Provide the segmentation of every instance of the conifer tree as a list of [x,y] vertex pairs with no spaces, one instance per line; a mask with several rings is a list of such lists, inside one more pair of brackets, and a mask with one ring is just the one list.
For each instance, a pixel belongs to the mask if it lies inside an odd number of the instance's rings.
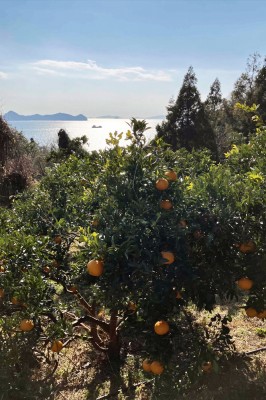
[[218,78],[216,78],[210,88],[210,91],[206,99],[205,104],[205,108],[209,114],[212,114],[219,110],[222,104],[222,100],[221,87],[220,82]]
[[255,53],[248,58],[247,63],[246,71],[242,74],[236,82],[230,98],[227,105],[227,113],[226,113],[228,120],[231,125],[233,132],[239,134],[239,141],[243,140],[244,142],[248,142],[251,134],[253,134],[255,130],[255,126],[250,118],[250,116],[235,108],[235,104],[238,103],[246,104],[251,107],[253,103],[258,104],[258,99],[256,95],[257,81],[260,70],[260,58],[261,56],[257,53]]
[[166,119],[162,124],[157,126],[158,137],[163,138],[165,142],[170,144],[175,151],[178,148],[183,147],[190,151],[194,149],[199,149],[205,147],[209,148],[215,157],[217,153],[214,134],[209,122],[202,103],[200,99],[200,95],[196,86],[197,82],[197,79],[191,66],[184,78],[183,84],[178,95],[176,102],[171,102],[167,108],[168,112]]
[[266,58],[265,58],[263,67],[262,67],[257,75],[255,83],[255,103],[260,106],[259,109],[259,113],[264,121],[265,119],[266,121]]
[[255,87],[258,74],[260,70],[260,64],[261,66],[260,60],[261,56],[257,53],[255,53],[249,57],[247,61],[246,71],[239,77],[234,86],[234,89],[231,95],[231,102],[236,103],[236,102],[245,103],[250,106],[254,103],[255,99]]
[[204,104],[206,113],[210,124],[214,132],[217,149],[218,154],[218,158],[221,159],[224,157],[224,153],[227,149],[229,144],[228,143],[226,132],[225,119],[224,106],[224,102],[222,98],[221,87],[220,82],[218,78],[216,78],[210,88],[209,93]]

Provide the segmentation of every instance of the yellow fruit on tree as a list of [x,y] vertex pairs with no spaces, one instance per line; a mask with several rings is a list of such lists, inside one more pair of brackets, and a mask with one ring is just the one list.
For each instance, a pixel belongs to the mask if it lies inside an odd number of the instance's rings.
[[151,372],[151,361],[147,359],[143,360],[142,366],[144,371],[149,372]]
[[254,253],[256,250],[256,244],[251,240],[248,241],[240,244],[238,248],[241,253],[245,254]]
[[170,329],[169,325],[166,321],[162,320],[155,322],[154,329],[155,333],[159,335],[164,335],[168,333]]
[[176,181],[177,179],[177,175],[173,170],[169,170],[165,172],[165,176],[167,176],[167,179],[171,181]]
[[160,190],[161,191],[165,190],[169,187],[169,183],[167,179],[163,178],[159,178],[156,182],[155,187],[156,185],[157,190]]
[[237,281],[237,283],[238,287],[242,290],[249,290],[251,289],[253,285],[253,281],[250,279],[246,277],[244,277]]
[[255,309],[251,307],[250,307],[245,310],[246,314],[249,318],[253,318],[257,316],[258,314],[256,310],[257,309]]
[[63,344],[60,340],[56,340],[52,343],[51,350],[53,352],[58,353],[62,350],[63,346]]
[[97,277],[102,275],[103,273],[103,268],[104,264],[102,260],[98,260],[94,259],[90,261],[89,261],[87,265],[87,271],[90,275],[95,276]]
[[208,362],[203,362],[201,367],[202,371],[206,373],[210,373],[212,369],[212,364],[209,360]]
[[168,251],[162,251],[161,254],[162,258],[166,260],[166,261],[163,262],[163,264],[168,264],[168,265],[173,263],[175,261],[175,257],[173,253],[174,252]]
[[170,210],[173,206],[170,200],[161,200],[160,203],[160,207],[165,210]]
[[24,319],[20,322],[20,328],[21,330],[26,332],[31,331],[34,327],[34,322],[32,320]]
[[164,370],[164,366],[158,361],[153,361],[150,365],[150,369],[153,374],[158,375],[162,374]]

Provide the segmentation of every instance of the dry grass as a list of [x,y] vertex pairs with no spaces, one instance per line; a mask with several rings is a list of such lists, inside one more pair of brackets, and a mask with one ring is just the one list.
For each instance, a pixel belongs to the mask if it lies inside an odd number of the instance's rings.
[[[266,346],[266,336],[257,334],[266,328],[266,323],[256,318],[251,320],[245,316],[240,304],[235,306],[228,304],[224,306],[217,306],[213,313],[225,314],[228,310],[234,317],[230,325],[238,356],[220,366],[219,372],[200,376],[193,386],[185,389],[182,394],[174,391],[166,374],[163,385],[156,379],[148,382],[152,377],[143,374],[139,359],[130,353],[122,366],[111,365],[103,356],[96,354],[88,343],[81,340],[72,343],[62,351],[58,358],[59,364],[54,374],[49,377],[57,356],[49,356],[48,362],[43,359],[38,368],[34,368],[31,375],[25,373],[23,384],[21,383],[21,390],[10,394],[0,392],[0,400],[29,400],[40,399],[63,400],[96,400],[102,396],[114,393],[109,399],[124,400],[136,399],[141,400],[177,400],[181,399],[190,400],[264,400],[266,396],[266,350],[249,356],[244,356],[243,353]],[[205,325],[212,314],[205,312],[198,313],[193,311],[198,323]]]

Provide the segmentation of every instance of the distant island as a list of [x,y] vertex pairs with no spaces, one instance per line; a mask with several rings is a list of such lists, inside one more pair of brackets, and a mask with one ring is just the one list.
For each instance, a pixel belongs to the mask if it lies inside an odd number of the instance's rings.
[[59,113],[48,115],[42,115],[38,114],[30,115],[21,115],[13,111],[10,111],[5,114],[4,115],[4,119],[8,121],[61,121],[87,121],[87,117],[81,114],[74,116],[69,114],[63,113]]
[[103,116],[98,116],[97,119],[120,119],[120,117],[119,116],[105,115]]

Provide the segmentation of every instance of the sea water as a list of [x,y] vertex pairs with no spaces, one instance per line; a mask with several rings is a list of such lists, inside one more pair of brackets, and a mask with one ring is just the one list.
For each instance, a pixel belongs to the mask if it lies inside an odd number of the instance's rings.
[[[34,139],[39,145],[48,146],[56,145],[58,140],[58,131],[63,128],[68,134],[70,138],[80,137],[84,135],[88,138],[88,143],[86,146],[90,151],[95,150],[103,149],[107,147],[106,140],[109,136],[109,133],[114,133],[116,130],[118,133],[127,132],[130,128],[128,124],[131,121],[128,119],[96,119],[90,119],[86,121],[10,121],[9,124],[23,134],[28,139]],[[146,121],[150,129],[145,132],[148,141],[156,135],[156,125],[161,122],[161,120],[155,119],[147,119]],[[125,139],[121,139],[121,145],[126,145]]]

